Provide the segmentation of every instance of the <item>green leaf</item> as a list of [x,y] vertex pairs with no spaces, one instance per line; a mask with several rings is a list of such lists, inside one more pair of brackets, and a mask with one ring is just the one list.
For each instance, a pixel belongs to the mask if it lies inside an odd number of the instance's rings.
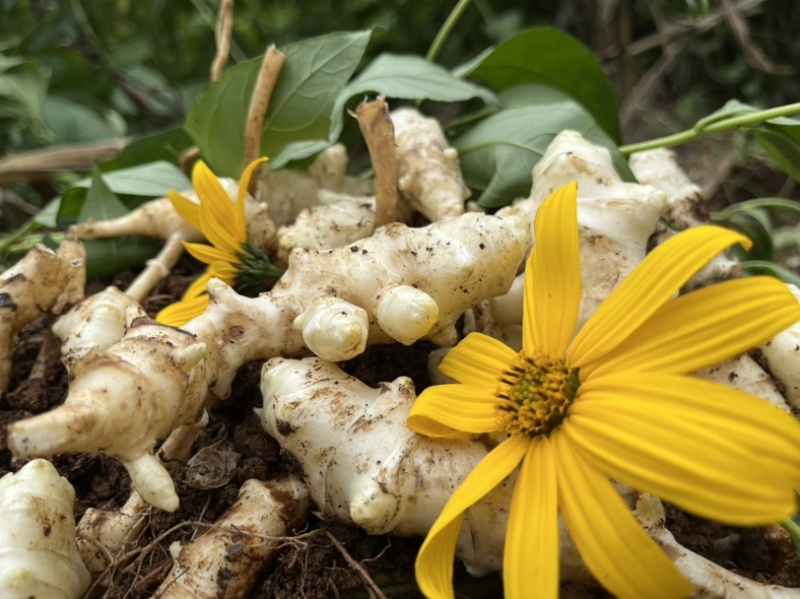
[[90,185],[78,219],[78,223],[84,223],[91,219],[98,221],[104,220],[108,220],[122,216],[128,212],[124,205],[117,197],[105,180],[99,170],[95,169],[90,180]]
[[103,172],[109,172],[139,165],[155,161],[163,161],[178,165],[181,153],[193,144],[192,140],[183,128],[176,128],[163,132],[141,137],[130,142],[118,156],[104,163],[100,167]]
[[771,261],[763,260],[750,260],[741,262],[742,269],[751,274],[762,274],[766,273],[778,278],[787,283],[800,287],[800,277],[793,271]]
[[[711,221],[718,221],[727,222],[733,214],[740,212],[749,213],[756,209],[767,208],[775,208],[793,211],[800,211],[800,202],[790,199],[775,197],[769,197],[765,198],[758,198],[735,203],[720,211],[708,214]],[[754,218],[760,218],[755,215]]]
[[500,105],[498,98],[488,89],[457,78],[440,66],[414,55],[398,55],[385,53],[378,56],[344,89],[339,98],[333,113],[333,126],[330,137],[331,142],[337,140],[342,129],[344,116],[344,106],[350,98],[370,92],[383,94],[388,97],[410,100],[430,100],[442,102],[456,102],[479,98],[488,105],[496,107]]
[[[72,187],[65,192],[57,201],[57,205],[52,210],[48,211],[50,215],[55,210],[55,223],[51,225],[46,222],[41,222],[45,226],[56,226],[56,224],[71,224],[76,222],[86,200],[88,188],[82,187]],[[41,212],[36,219],[44,218]]]
[[754,243],[749,250],[745,250],[739,246],[734,247],[733,251],[739,255],[740,260],[759,260],[772,261],[774,257],[774,246],[772,236],[772,226],[769,217],[763,209],[753,208],[744,212],[732,212],[726,221],[737,228]]
[[120,128],[120,121],[112,116],[113,112],[106,117],[102,117],[92,110],[70,99],[51,95],[44,99],[41,106],[41,117],[54,136],[53,143],[62,144],[88,142],[124,136],[125,130]]
[[779,168],[797,181],[800,181],[800,121],[793,119],[783,118],[781,123],[769,121],[758,126],[753,131],[755,140],[768,152]]
[[757,111],[758,109],[734,99],[728,101],[719,109],[698,121],[693,128],[699,130],[705,129],[710,125],[714,123]]
[[[159,252],[160,242],[149,238],[138,236],[121,236],[111,239],[87,240],[83,242],[87,252],[87,274],[91,277],[109,276],[125,269],[139,266]],[[99,170],[95,169],[78,221],[82,223],[92,219],[97,221],[113,219],[125,215],[128,211],[111,190]]]
[[483,191],[478,201],[480,205],[487,208],[496,208],[507,204],[516,197],[529,195],[532,183],[531,176],[532,167],[540,160],[550,143],[558,133],[566,129],[576,130],[590,141],[609,149],[615,167],[624,180],[635,180],[616,145],[576,101],[567,100],[559,102],[507,108],[489,117],[455,141],[454,145],[459,152],[460,162],[467,183],[470,187]]
[[500,91],[523,83],[540,83],[562,90],[579,102],[610,137],[618,143],[621,139],[617,102],[612,88],[600,64],[588,48],[566,33],[550,28],[537,28],[521,32],[485,55],[478,63],[472,63],[458,72],[461,76],[480,79],[494,89]]
[[[170,189],[178,191],[191,189],[192,185],[188,178],[175,165],[165,161],[156,161],[110,172],[104,173],[103,179],[114,194],[125,194],[148,197],[164,197]],[[75,183],[75,187],[90,188],[93,184],[93,179],[85,178]]]
[[[270,157],[273,169],[283,166],[290,160],[306,157],[310,142],[328,141],[331,125],[331,114],[337,98],[357,67],[371,35],[369,30],[349,33],[334,33],[287,45],[283,50],[286,62],[271,98],[262,136],[261,153]],[[186,129],[198,145],[205,160],[217,175],[238,177],[243,170],[245,125],[251,96],[263,58],[259,57],[232,68],[193,105],[186,122]]]
[[50,71],[40,64],[33,61],[16,62],[10,61],[0,73],[0,119],[10,119],[22,121],[22,128],[31,130],[39,138],[49,138],[49,133],[40,115],[41,104],[46,94],[50,75]]

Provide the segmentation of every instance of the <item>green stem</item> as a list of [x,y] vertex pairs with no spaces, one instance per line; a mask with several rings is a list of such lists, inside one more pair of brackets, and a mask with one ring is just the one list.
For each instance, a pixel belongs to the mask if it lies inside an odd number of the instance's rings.
[[713,120],[707,125],[708,119],[702,119],[691,129],[675,134],[649,141],[621,146],[619,151],[624,155],[629,155],[636,152],[658,148],[675,146],[693,141],[705,135],[717,133],[764,122],[776,118],[800,113],[800,103],[794,103],[770,109],[758,111],[719,120]]
[[442,26],[438,32],[426,56],[426,61],[433,62],[440,51],[445,41],[469,5],[471,0],[460,0],[450,13]]
[[780,521],[780,525],[789,533],[794,543],[797,555],[800,555],[800,525],[792,519],[787,518]]

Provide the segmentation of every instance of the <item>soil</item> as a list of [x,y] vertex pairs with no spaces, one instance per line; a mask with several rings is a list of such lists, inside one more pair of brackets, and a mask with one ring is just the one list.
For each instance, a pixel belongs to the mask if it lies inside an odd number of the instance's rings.
[[[173,514],[153,510],[136,550],[110,570],[109,588],[95,587],[92,596],[110,599],[137,599],[151,596],[171,566],[169,546],[174,541],[191,539],[220,517],[234,502],[241,484],[250,477],[265,480],[279,478],[292,468],[291,462],[283,458],[277,443],[264,433],[252,408],[260,406],[260,364],[250,363],[241,369],[234,384],[232,396],[212,411],[209,424],[195,444],[194,451],[206,448],[205,463],[179,464],[175,478],[181,504]],[[357,528],[324,520],[315,514],[300,532],[299,540],[286,542],[251,591],[249,598],[283,598],[376,597],[366,580],[367,575],[388,598],[422,598],[413,581],[413,562],[421,540],[383,536],[370,536]],[[800,587],[800,560],[794,558],[792,543],[781,529],[735,529],[695,518],[668,506],[668,527],[683,545],[734,571],[757,581]],[[23,466],[13,460],[6,446],[6,424],[44,411],[64,401],[68,378],[50,334],[48,318],[41,318],[22,331],[15,349],[13,378],[7,393],[0,400],[0,475]],[[125,503],[131,488],[127,473],[116,460],[99,455],[57,455],[51,460],[76,489],[76,522],[88,507],[111,510]],[[346,370],[373,386],[401,375],[410,375],[419,391],[428,385],[425,361],[432,345],[420,342],[410,348],[399,346],[371,346],[364,355],[343,365]],[[196,272],[196,266],[185,257],[168,279],[161,283],[144,305],[151,315],[178,297]],[[502,596],[502,582],[498,575],[472,580],[461,567],[456,567],[457,596],[474,599]],[[112,283],[124,289],[135,273],[124,273],[110,280],[90,282],[87,293],[93,293]],[[44,368],[35,365],[43,347]]]

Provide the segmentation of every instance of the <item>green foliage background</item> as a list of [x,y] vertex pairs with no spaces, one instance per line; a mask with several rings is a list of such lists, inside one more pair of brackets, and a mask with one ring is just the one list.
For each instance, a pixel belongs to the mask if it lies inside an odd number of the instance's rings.
[[[301,59],[289,61],[278,83],[263,132],[262,147],[275,169],[305,158],[337,139],[358,142],[356,127],[344,112],[368,92],[380,91],[395,99],[425,103],[423,111],[442,117],[460,154],[465,176],[484,208],[498,208],[529,187],[531,167],[557,132],[570,127],[610,149],[620,175],[631,177],[620,145],[692,128],[698,120],[714,112],[720,118],[790,103],[800,97],[800,35],[800,7],[792,0],[734,0],[726,9],[716,0],[620,0],[607,15],[597,0],[526,2],[472,0],[432,63],[422,59],[456,2],[409,0],[366,0],[266,3],[256,0],[236,0],[230,60],[223,80],[209,88],[209,72],[216,50],[214,30],[219,0],[0,0],[0,158],[33,148],[116,139],[134,139],[116,159],[100,164],[107,189],[80,174],[61,171],[36,185],[12,184],[7,188],[21,197],[22,214],[16,216],[0,201],[0,247],[3,251],[36,228],[100,217],[86,211],[88,192],[130,209],[184,176],[174,166],[180,151],[195,143],[217,174],[235,176],[241,171],[243,125],[261,54],[270,42]],[[800,175],[800,120],[771,120],[750,130],[760,149],[797,180]],[[155,180],[155,188],[127,185],[131,178]],[[317,55],[330,54],[331,73]]]
[[[24,59],[44,86],[43,122],[11,123],[0,109],[0,154],[55,142],[86,141],[124,132],[136,134],[182,123],[192,102],[207,84],[209,68],[215,52],[214,25],[218,4],[213,0],[0,0],[0,76],[4,73],[3,62],[11,57]],[[671,48],[682,55],[664,73],[665,83],[659,101],[671,109],[668,117],[660,114],[646,116],[650,128],[659,126],[658,119],[671,119],[673,128],[687,125],[733,98],[758,106],[781,105],[800,95],[800,79],[795,71],[800,62],[800,7],[792,0],[772,0],[762,3],[752,2],[745,12],[752,41],[760,47],[775,69],[758,68],[724,21],[695,36],[685,45],[677,35]],[[679,18],[696,24],[709,12],[719,7],[719,1],[673,0],[657,3],[634,0],[622,1],[608,23],[599,18],[597,0],[576,0],[521,3],[508,0],[478,0],[469,7],[437,58],[437,63],[453,68],[524,28],[550,24],[579,38],[600,58],[610,76],[622,106],[634,90],[637,78],[660,60],[663,49],[660,44],[638,54],[633,65],[623,55],[621,46],[659,34],[657,22]],[[404,0],[295,1],[265,4],[259,0],[236,1],[230,66],[261,54],[269,41],[281,45],[326,33],[376,28],[363,63],[383,52],[424,55],[454,3],[440,1]]]

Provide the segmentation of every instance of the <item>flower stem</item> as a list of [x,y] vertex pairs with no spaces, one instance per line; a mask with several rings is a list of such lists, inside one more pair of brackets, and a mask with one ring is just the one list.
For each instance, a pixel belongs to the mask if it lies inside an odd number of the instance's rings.
[[445,41],[469,5],[471,0],[459,0],[448,16],[446,20],[438,32],[426,55],[426,60],[430,62],[434,61]]
[[625,145],[619,148],[620,152],[626,156],[636,152],[658,148],[670,147],[690,142],[706,135],[731,130],[761,123],[771,119],[800,113],[800,103],[794,103],[770,109],[758,111],[716,120],[713,116],[702,119],[690,129],[676,134],[644,142]]
[[800,556],[800,525],[792,519],[787,518],[780,521],[780,525],[789,533],[795,546],[796,555]]

